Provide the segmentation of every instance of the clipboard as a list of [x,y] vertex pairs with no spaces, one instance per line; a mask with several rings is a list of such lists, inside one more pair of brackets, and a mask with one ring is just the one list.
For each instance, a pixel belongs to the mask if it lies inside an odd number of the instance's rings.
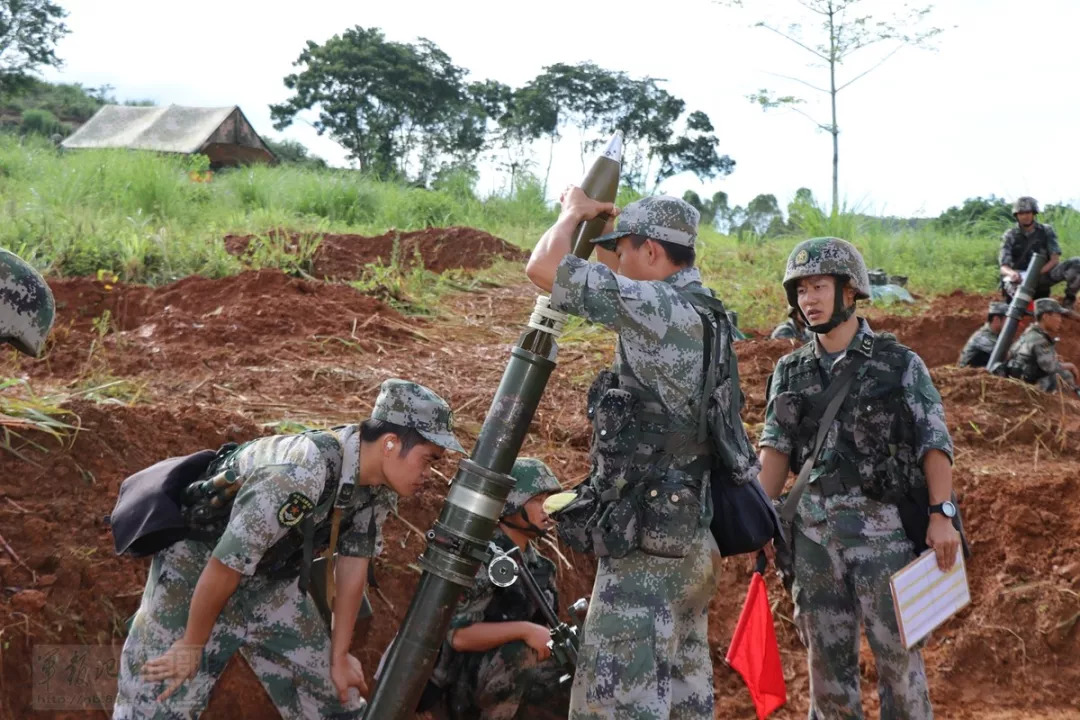
[[906,649],[910,649],[956,613],[970,603],[970,594],[962,550],[957,552],[957,559],[951,570],[945,574],[938,569],[935,553],[929,550],[890,577],[890,587],[902,641]]

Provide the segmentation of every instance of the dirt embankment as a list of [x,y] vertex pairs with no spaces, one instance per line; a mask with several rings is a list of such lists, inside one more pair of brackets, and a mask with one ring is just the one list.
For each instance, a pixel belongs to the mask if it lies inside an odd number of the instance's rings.
[[[354,235],[330,234],[305,235],[281,230],[270,232],[267,237],[295,254],[307,243],[317,240],[319,244],[311,260],[311,274],[316,277],[330,279],[357,279],[369,263],[388,264],[396,260],[405,267],[412,267],[419,262],[428,270],[438,273],[451,269],[477,269],[487,267],[498,259],[525,260],[527,253],[499,238],[483,231],[465,227],[448,227],[404,232],[392,231],[379,236],[369,237]],[[233,254],[243,256],[256,236],[230,236],[225,237],[226,249]]]
[[[0,453],[0,532],[20,561],[0,549],[0,717],[48,717],[30,714],[30,669],[34,644],[74,643],[120,647],[145,579],[146,561],[117,559],[104,522],[123,477],[159,459],[273,431],[282,420],[321,424],[366,418],[380,381],[393,376],[413,378],[442,392],[457,410],[461,440],[471,446],[536,293],[526,285],[451,296],[446,318],[407,320],[383,304],[342,285],[293,278],[278,272],[252,272],[224,280],[188,279],[157,289],[76,279],[53,283],[61,313],[49,354],[43,361],[3,359],[5,375],[27,375],[39,390],[83,386],[103,377],[119,378],[142,389],[134,405],[101,404],[79,399],[68,406],[82,428],[70,445],[35,436],[12,440],[24,457]],[[925,650],[938,717],[1008,719],[1080,716],[1080,528],[1077,444],[1080,439],[1080,401],[1041,394],[1019,383],[949,366],[985,309],[986,297],[956,295],[933,301],[934,314],[903,318],[873,316],[874,327],[891,331],[925,356],[943,397],[957,448],[956,482],[975,554],[970,563],[973,605],[936,633]],[[611,356],[610,338],[566,343],[522,453],[546,460],[569,485],[586,473],[589,429],[583,417],[583,394],[593,373]],[[379,620],[359,629],[353,647],[370,674],[405,614],[418,577],[413,565],[424,544],[412,527],[426,530],[437,516],[447,487],[438,481],[400,504],[400,517],[387,520],[385,553],[376,564],[381,589],[371,600]],[[722,662],[749,579],[746,561],[729,559],[710,613],[718,718],[751,718],[753,714],[742,682]],[[205,718],[273,718],[272,708],[251,672],[237,660],[217,688]],[[770,578],[790,702],[775,718],[805,718],[807,681],[804,653],[791,627],[791,603]],[[749,424],[763,419],[765,381],[789,342],[751,341],[738,345]],[[566,604],[591,588],[592,562],[566,551],[560,564],[561,596]],[[869,716],[877,717],[873,660],[864,646],[860,663]],[[108,707],[67,717],[106,717]],[[454,473],[449,459],[437,467],[444,476]]]

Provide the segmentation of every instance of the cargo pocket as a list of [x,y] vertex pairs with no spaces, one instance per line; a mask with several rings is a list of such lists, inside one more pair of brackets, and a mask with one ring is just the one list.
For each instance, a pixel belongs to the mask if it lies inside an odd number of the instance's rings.
[[700,527],[702,510],[699,492],[691,483],[689,476],[682,472],[672,471],[664,479],[647,485],[642,502],[642,513],[640,549],[647,554],[668,558],[682,558],[687,555]]
[[650,615],[630,617],[612,615],[598,620],[589,630],[582,669],[585,673],[586,702],[590,708],[608,708],[618,705],[627,705],[644,698],[655,698],[658,692],[654,622]]

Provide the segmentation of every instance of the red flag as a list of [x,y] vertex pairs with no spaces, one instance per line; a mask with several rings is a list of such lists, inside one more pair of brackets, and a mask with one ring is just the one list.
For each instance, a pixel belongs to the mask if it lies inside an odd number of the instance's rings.
[[742,676],[752,697],[759,720],[764,720],[771,713],[786,703],[786,689],[765,582],[761,574],[755,571],[725,661]]

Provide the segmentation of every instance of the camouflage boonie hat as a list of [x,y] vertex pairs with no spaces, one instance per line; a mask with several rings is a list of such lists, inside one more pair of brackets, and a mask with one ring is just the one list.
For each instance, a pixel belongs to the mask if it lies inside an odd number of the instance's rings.
[[870,299],[870,280],[865,262],[861,254],[855,246],[844,240],[832,237],[821,237],[805,240],[794,247],[788,259],[783,282],[790,307],[797,307],[797,282],[800,278],[822,275],[845,276],[856,293],[856,299]]
[[519,458],[515,463],[510,474],[516,481],[515,486],[509,494],[501,516],[506,517],[519,511],[535,496],[547,493],[559,493],[562,489],[561,484],[547,465],[536,458]]
[[38,271],[16,255],[6,250],[0,250],[0,341],[9,343],[22,353],[36,357],[41,353],[55,317],[55,302],[51,289]]
[[1024,212],[1031,212],[1037,214],[1039,213],[1039,209],[1037,201],[1033,197],[1027,196],[1021,196],[1014,201],[1012,211],[1014,216],[1019,213]]
[[453,413],[445,400],[428,388],[419,384],[399,379],[387,379],[382,385],[371,415],[372,419],[379,420],[415,430],[427,440],[445,449],[465,454],[465,451],[453,433]]
[[662,195],[644,198],[627,205],[618,216],[614,232],[596,238],[593,242],[609,250],[614,251],[617,239],[631,234],[689,247],[694,247],[700,215],[699,211],[683,200],[671,196]]
[[1071,311],[1066,309],[1055,300],[1051,298],[1042,298],[1034,301],[1034,314],[1036,319],[1040,318],[1043,314],[1050,313],[1055,313],[1065,315],[1070,315]]
[[994,301],[989,303],[988,316],[1006,316],[1009,309],[1009,304],[1001,301]]

